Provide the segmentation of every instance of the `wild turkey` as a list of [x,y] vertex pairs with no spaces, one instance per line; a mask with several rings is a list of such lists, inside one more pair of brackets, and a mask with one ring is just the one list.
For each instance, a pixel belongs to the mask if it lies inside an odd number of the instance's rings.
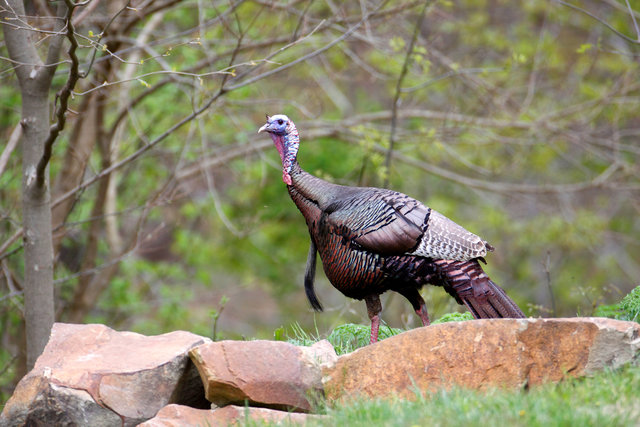
[[365,301],[371,324],[371,343],[377,341],[382,307],[379,296],[387,290],[396,291],[408,299],[425,326],[430,324],[425,303],[418,291],[425,284],[441,286],[460,304],[464,304],[475,318],[524,318],[523,312],[484,272],[479,262],[494,247],[444,216],[405,194],[386,189],[343,186],[330,183],[303,171],[297,161],[299,135],[294,123],[284,114],[267,117],[267,122],[257,133],[268,131],[281,157],[283,168],[283,179],[293,200],[305,218],[311,238],[305,277],[305,291],[311,306],[318,311],[323,311],[314,290],[316,250],[320,255],[326,275],[335,288],[348,297]]

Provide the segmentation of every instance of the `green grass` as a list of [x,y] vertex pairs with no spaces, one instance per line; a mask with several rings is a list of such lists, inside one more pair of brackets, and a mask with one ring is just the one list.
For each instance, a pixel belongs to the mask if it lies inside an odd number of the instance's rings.
[[[459,388],[423,395],[416,393],[416,401],[397,399],[361,399],[330,407],[319,407],[317,412],[324,414],[326,419],[309,421],[306,426],[361,426],[365,427],[380,426],[427,426],[431,427],[444,426],[538,426],[543,427],[566,426],[640,426],[640,366],[628,366],[615,371],[604,371],[592,377],[570,380],[555,384],[548,384],[527,390],[515,390],[494,389],[483,392]],[[245,425],[265,425],[246,420]]]
[[329,420],[311,425],[330,425],[369,426],[374,425],[397,426],[482,426],[493,425],[516,426],[630,426],[640,425],[640,367],[629,366],[614,372],[603,372],[593,377],[567,381],[557,384],[549,384],[526,391],[501,390],[497,389],[483,392],[458,388],[418,397],[415,401],[397,400],[360,400],[325,410]]
[[[354,324],[350,323],[338,326],[327,336],[327,340],[332,344],[338,355],[346,354],[369,344],[371,331],[369,325]],[[315,334],[307,333],[298,323],[294,323],[289,328],[281,327],[277,328],[274,332],[274,337],[276,341],[286,341],[295,345],[309,346],[321,339],[318,331],[316,329]],[[469,312],[464,313],[448,313],[431,323],[436,324],[454,321],[461,321],[474,319]],[[379,329],[379,339],[380,341],[405,331],[382,324]]]

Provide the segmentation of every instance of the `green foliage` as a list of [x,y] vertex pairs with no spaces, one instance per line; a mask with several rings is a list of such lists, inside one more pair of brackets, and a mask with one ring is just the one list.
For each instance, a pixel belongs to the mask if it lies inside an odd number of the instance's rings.
[[621,319],[622,314],[619,303],[614,304],[604,304],[597,306],[593,313],[593,316],[598,317],[604,317],[616,319]]
[[[350,323],[341,325],[333,329],[327,338],[334,347],[338,355],[349,353],[356,349],[369,345],[371,334],[371,326]],[[401,329],[392,328],[382,324],[379,329],[379,334],[378,339],[383,340],[403,332]]]
[[462,321],[473,320],[473,317],[469,311],[463,313],[455,312],[451,313],[447,313],[442,316],[436,320],[431,323],[436,324],[457,321]]
[[636,321],[640,323],[640,285],[634,289],[626,296],[622,300],[620,303],[620,308],[624,314],[626,320],[631,320]]
[[594,312],[594,316],[614,318],[614,319],[640,322],[640,286],[635,288],[618,303],[609,305],[599,305]]
[[315,336],[308,333],[301,327],[299,323],[295,322],[290,327],[290,332],[285,328],[281,326],[274,331],[274,339],[277,341],[285,341],[295,345],[302,346],[309,346],[320,340],[317,331]]

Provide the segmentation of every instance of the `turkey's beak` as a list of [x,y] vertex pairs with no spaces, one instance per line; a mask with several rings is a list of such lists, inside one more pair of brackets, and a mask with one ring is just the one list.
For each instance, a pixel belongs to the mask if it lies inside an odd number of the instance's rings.
[[258,133],[260,133],[264,131],[268,131],[269,129],[269,123],[268,123],[264,125],[258,130]]

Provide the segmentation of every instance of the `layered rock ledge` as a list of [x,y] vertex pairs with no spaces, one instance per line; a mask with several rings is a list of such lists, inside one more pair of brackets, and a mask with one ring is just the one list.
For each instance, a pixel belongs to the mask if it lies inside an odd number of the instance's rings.
[[183,331],[149,337],[130,332],[117,332],[103,325],[55,324],[48,344],[32,371],[21,380],[0,416],[1,426],[50,425],[135,426],[227,425],[240,420],[304,423],[315,409],[317,400],[325,400],[329,403],[360,397],[391,397],[415,398],[418,394],[455,386],[482,390],[494,387],[520,388],[533,387],[546,382],[589,375],[603,369],[640,361],[640,324],[601,318],[570,318],[566,319],[505,319],[452,322],[415,329],[338,357],[328,341],[321,341],[308,348],[277,341],[225,341],[217,342]]
[[640,324],[602,318],[561,318],[557,319],[492,319],[445,323],[411,330],[340,357],[334,366],[325,370],[324,388],[327,399],[331,401],[358,396],[376,397],[393,395],[411,398],[416,396],[416,390],[431,391],[454,385],[474,389],[497,387],[520,388],[571,377],[580,377],[608,367],[614,368],[630,362],[637,362],[640,356]]

